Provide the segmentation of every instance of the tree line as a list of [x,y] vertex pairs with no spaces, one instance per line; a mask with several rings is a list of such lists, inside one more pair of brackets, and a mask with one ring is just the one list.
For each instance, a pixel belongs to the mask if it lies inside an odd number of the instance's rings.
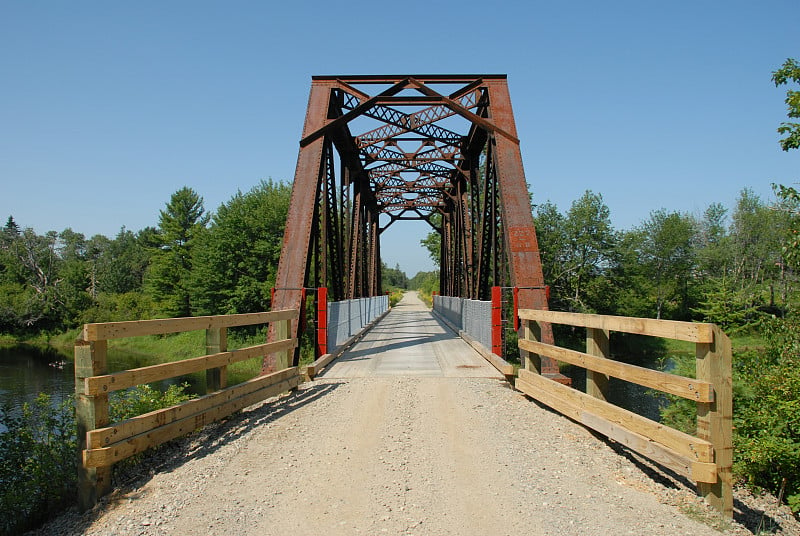
[[269,309],[270,289],[274,284],[292,186],[271,181],[262,182],[246,193],[238,192],[213,213],[207,211],[200,195],[188,186],[176,191],[160,212],[157,225],[134,232],[123,227],[113,239],[99,234],[88,238],[70,228],[38,234],[30,227],[21,228],[11,215],[0,231],[0,332],[18,335],[68,330],[84,323],[148,318],[248,312]]
[[662,209],[654,210],[644,222],[629,230],[618,231],[612,226],[610,211],[600,194],[587,190],[563,214],[550,201],[535,207],[534,213],[545,281],[551,286],[551,308],[557,310],[679,320],[696,320],[716,323],[727,329],[743,328],[755,322],[761,312],[782,317],[794,299],[797,283],[796,272],[783,258],[792,221],[791,209],[785,200],[766,201],[749,189],[743,189],[731,210],[719,203],[713,203],[700,215]]

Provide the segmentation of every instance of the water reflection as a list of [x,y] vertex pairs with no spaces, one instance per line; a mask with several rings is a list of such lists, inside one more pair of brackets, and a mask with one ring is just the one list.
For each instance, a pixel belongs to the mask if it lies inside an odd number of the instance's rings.
[[[74,362],[71,355],[51,347],[42,347],[27,345],[19,345],[10,347],[0,347],[0,408],[8,406],[13,416],[19,416],[24,403],[30,403],[41,393],[48,393],[54,406],[62,402],[74,393]],[[147,355],[131,353],[110,348],[108,352],[108,371],[112,372],[147,366],[153,364],[153,358]],[[166,390],[171,383],[189,383],[187,392],[195,394],[205,392],[205,374],[195,374],[152,384],[157,390]],[[0,432],[6,430],[0,422]]]

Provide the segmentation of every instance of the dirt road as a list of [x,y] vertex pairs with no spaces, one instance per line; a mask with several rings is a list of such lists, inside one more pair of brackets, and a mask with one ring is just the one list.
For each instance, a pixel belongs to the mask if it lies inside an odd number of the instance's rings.
[[641,466],[614,452],[610,446],[576,424],[545,409],[516,392],[500,379],[388,374],[346,378],[325,378],[302,385],[299,391],[252,408],[223,423],[211,427],[163,455],[170,460],[152,474],[124,489],[92,513],[51,525],[46,533],[208,535],[350,535],[354,534],[431,535],[707,535],[712,529],[683,515],[675,503],[702,510],[700,502],[687,492],[665,487],[644,474]]

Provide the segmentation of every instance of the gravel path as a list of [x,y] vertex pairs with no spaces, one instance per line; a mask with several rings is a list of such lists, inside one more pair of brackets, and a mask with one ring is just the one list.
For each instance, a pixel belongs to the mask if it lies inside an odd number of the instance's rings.
[[[41,530],[39,534],[256,535],[289,534],[541,535],[630,534],[641,535],[710,534],[709,526],[685,516],[682,509],[709,516],[701,502],[685,489],[665,487],[644,473],[641,465],[616,453],[610,446],[576,424],[539,406],[498,380],[469,378],[367,378],[309,382],[293,393],[252,408],[150,458],[157,465],[160,457],[171,460],[150,474],[125,487],[84,516],[71,512]],[[751,534],[735,523],[727,529],[728,534]]]
[[[753,534],[742,525],[723,521],[705,506],[686,483],[523,396],[498,378],[450,376],[460,369],[440,351],[436,363],[418,359],[413,367],[400,366],[395,352],[408,344],[393,344],[377,365],[361,366],[359,354],[345,367],[330,370],[349,371],[356,377],[328,377],[301,385],[298,390],[255,406],[151,453],[128,471],[134,477],[86,515],[70,511],[36,533],[41,534],[136,535],[349,535],[358,534],[423,535],[707,535],[717,528],[728,534]],[[797,521],[768,498],[737,494],[737,520],[770,529],[780,525],[784,534],[800,534]],[[405,304],[411,313],[420,307],[413,300]],[[428,344],[438,345],[442,336],[438,331]],[[400,369],[418,376],[397,375]],[[364,339],[367,346],[380,343]]]

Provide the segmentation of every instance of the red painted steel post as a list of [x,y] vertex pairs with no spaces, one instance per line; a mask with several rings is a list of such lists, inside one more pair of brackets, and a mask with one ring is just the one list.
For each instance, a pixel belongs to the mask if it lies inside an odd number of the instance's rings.
[[513,291],[513,312],[514,330],[519,332],[519,317],[518,313],[519,307],[519,287],[514,286]]
[[319,287],[317,290],[317,357],[327,354],[327,297],[328,289],[325,287]]
[[492,328],[492,353],[502,357],[503,350],[502,349],[502,288],[498,286],[493,286],[491,291],[492,303],[492,312],[491,316]]
[[273,311],[274,310],[275,294],[275,287],[272,287],[271,290],[271,296],[270,307]]

